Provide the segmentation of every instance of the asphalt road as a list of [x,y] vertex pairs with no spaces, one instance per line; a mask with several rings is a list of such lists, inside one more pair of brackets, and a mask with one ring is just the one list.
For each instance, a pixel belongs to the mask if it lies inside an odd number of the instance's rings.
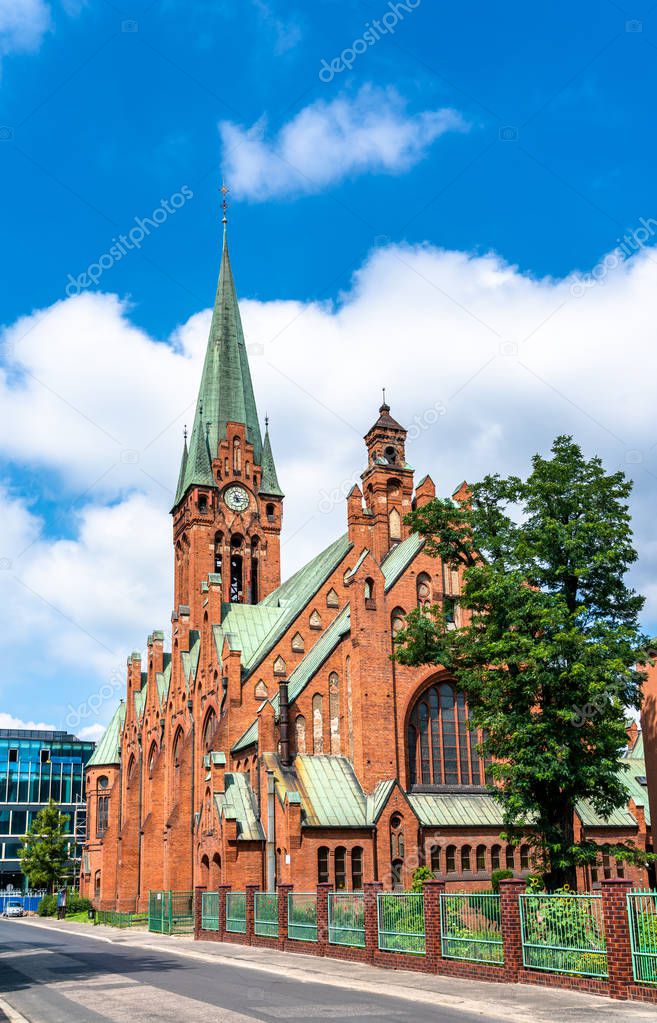
[[180,1023],[237,1023],[329,1020],[338,1022],[356,1017],[403,1023],[484,1023],[492,1017],[391,997],[310,983],[223,963],[205,962],[128,946],[108,944],[69,933],[44,930],[0,920],[0,996],[31,1023]]

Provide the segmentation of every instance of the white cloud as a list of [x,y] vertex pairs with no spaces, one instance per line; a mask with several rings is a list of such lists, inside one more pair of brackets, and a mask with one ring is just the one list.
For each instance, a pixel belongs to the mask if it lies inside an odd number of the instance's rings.
[[451,108],[425,111],[417,114],[408,113],[405,102],[394,89],[382,89],[366,85],[352,98],[342,95],[329,102],[320,100],[304,108],[272,138],[267,138],[267,120],[263,117],[248,129],[225,120],[219,125],[223,146],[223,173],[237,194],[257,202],[274,196],[316,192],[347,177],[368,172],[395,174],[409,169],[422,159],[433,142],[446,132],[467,130],[467,126],[459,113]]
[[88,740],[98,742],[106,730],[106,726],[99,724],[95,724],[93,725],[84,727],[77,730],[76,734],[79,739],[84,740]]
[[[242,311],[259,409],[268,409],[279,477],[286,494],[282,560],[286,576],[345,529],[345,496],[365,464],[362,436],[376,417],[381,386],[387,386],[394,416],[410,428],[407,454],[418,478],[430,471],[442,495],[490,471],[525,473],[535,450],[547,450],[556,433],[572,432],[588,453],[599,452],[609,469],[623,468],[636,481],[632,504],[640,562],[634,573],[635,585],[648,596],[647,624],[657,626],[657,550],[653,528],[657,489],[657,455],[654,404],[657,267],[650,251],[638,255],[580,298],[571,295],[569,281],[531,279],[497,257],[398,245],[373,251],[337,304],[242,301]],[[47,523],[11,488],[0,491],[1,547],[0,614],[11,626],[0,633],[2,705],[27,718],[35,698],[43,714],[76,732],[107,720],[121,689],[126,657],[155,628],[167,629],[172,599],[171,521],[168,515],[178,471],[183,420],[190,422],[209,322],[207,309],[180,327],[166,345],[132,326],[129,309],[112,295],[81,295],[29,316],[7,330],[9,362],[0,376],[0,457],[41,475],[46,496],[59,510]],[[39,691],[25,693],[24,676],[39,679]],[[121,459],[124,452],[136,453],[137,461]]]
[[0,728],[6,729],[47,730],[55,730],[55,726],[47,723],[30,721],[24,721],[6,712],[0,712]]
[[52,27],[50,6],[42,0],[0,0],[0,55],[8,55],[14,53],[32,53],[37,51],[45,35]]

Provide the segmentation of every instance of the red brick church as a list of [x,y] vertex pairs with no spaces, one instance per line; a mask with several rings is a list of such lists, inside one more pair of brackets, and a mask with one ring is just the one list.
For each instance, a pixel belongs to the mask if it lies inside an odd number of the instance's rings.
[[[174,594],[170,650],[165,650],[162,630],[148,636],[145,664],[137,651],[128,658],[127,691],[88,766],[88,838],[83,857],[81,888],[100,908],[143,909],[150,889],[190,890],[194,885],[292,883],[302,892],[328,880],[337,888],[358,889],[364,880],[381,879],[386,887],[406,886],[419,863],[461,887],[489,886],[491,870],[510,866],[518,875],[530,870],[529,846],[512,847],[500,841],[500,807],[485,789],[487,768],[477,751],[477,736],[467,730],[468,702],[452,677],[435,667],[407,668],[392,662],[393,638],[410,607],[439,602],[449,623],[459,624],[459,575],[425,553],[422,540],[404,524],[406,513],[435,497],[434,482],[427,474],[417,483],[406,453],[406,433],[385,402],[364,438],[362,487],[354,486],[346,501],[346,531],[283,584],[280,577],[280,540],[284,503],[267,428],[261,433],[226,238],[190,443],[185,440],[173,510]],[[627,755],[633,786],[628,807],[605,822],[586,804],[578,809],[578,828],[600,841],[630,840],[645,848],[649,824],[640,739]],[[601,858],[599,878],[623,869]]]

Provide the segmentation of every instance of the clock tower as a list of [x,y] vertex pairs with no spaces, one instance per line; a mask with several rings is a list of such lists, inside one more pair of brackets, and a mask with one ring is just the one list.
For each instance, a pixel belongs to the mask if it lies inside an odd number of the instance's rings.
[[185,437],[176,495],[172,511],[175,564],[174,611],[189,608],[191,627],[197,627],[202,620],[210,586],[219,587],[222,603],[257,603],[280,584],[280,541],[283,495],[278,482],[267,424],[262,438],[227,243],[224,211],[224,235],[219,280],[193,425],[188,445]]

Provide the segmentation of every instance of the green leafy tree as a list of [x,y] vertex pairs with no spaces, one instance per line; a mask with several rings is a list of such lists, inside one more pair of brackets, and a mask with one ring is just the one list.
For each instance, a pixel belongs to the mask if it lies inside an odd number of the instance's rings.
[[55,802],[51,800],[48,805],[44,807],[37,813],[23,842],[19,853],[21,868],[28,877],[32,885],[47,887],[51,893],[62,877],[69,859],[68,848],[70,837],[65,830],[70,817],[61,812]]
[[[492,757],[493,792],[502,805],[508,838],[519,841],[521,825],[533,824],[535,849],[551,889],[576,882],[575,866],[595,859],[595,847],[575,840],[573,818],[577,801],[586,799],[603,816],[628,802],[619,767],[619,754],[626,742],[625,709],[640,707],[642,676],[634,667],[647,638],[640,635],[638,616],[644,600],[625,584],[626,571],[636,560],[627,501],[632,487],[622,472],[607,475],[599,458],[586,459],[571,437],[557,437],[548,458],[535,455],[528,478],[489,476],[473,486],[466,501],[435,500],[408,516],[408,522],[426,538],[426,551],[463,570],[461,628],[448,630],[441,606],[411,611],[397,641],[396,657],[404,664],[440,664],[452,670],[469,696],[473,725],[484,734],[482,752]],[[635,860],[642,855],[632,847],[614,847],[618,855]]]

